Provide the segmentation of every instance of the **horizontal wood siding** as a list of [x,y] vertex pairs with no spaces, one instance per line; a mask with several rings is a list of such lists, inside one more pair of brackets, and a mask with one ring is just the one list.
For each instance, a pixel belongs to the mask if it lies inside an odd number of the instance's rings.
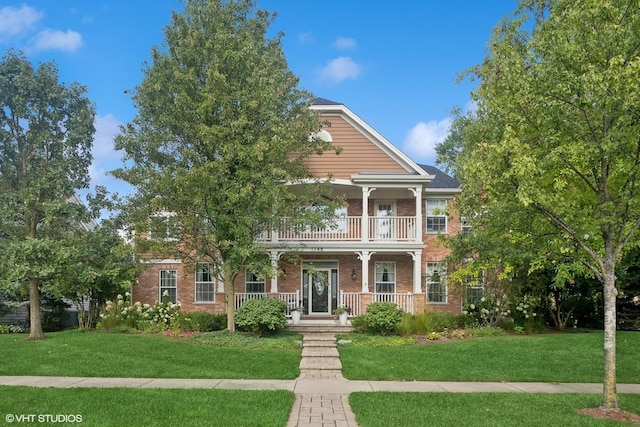
[[350,124],[341,117],[333,116],[326,118],[332,125],[325,128],[332,136],[334,145],[339,147],[343,150],[338,156],[332,152],[318,156],[314,155],[307,160],[307,167],[314,176],[325,176],[329,174],[338,179],[348,179],[354,174],[361,172],[407,173],[407,171]]

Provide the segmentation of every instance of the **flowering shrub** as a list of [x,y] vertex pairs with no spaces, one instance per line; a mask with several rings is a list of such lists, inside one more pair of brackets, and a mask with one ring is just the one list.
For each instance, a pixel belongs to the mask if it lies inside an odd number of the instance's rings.
[[156,302],[154,306],[137,302],[131,303],[131,296],[128,292],[123,296],[118,294],[115,301],[107,301],[102,311],[97,327],[106,330],[116,330],[125,328],[159,331],[168,329],[173,321],[177,318],[180,307],[180,303],[164,302]]
[[525,295],[522,301],[515,305],[513,311],[513,320],[516,325],[523,327],[526,329],[531,329],[537,320],[538,314],[536,311],[539,305],[539,301],[537,301],[530,295]]
[[506,295],[483,297],[476,303],[466,304],[463,311],[463,314],[468,314],[475,318],[480,324],[485,326],[496,327],[511,314],[511,310],[509,309],[508,300]]

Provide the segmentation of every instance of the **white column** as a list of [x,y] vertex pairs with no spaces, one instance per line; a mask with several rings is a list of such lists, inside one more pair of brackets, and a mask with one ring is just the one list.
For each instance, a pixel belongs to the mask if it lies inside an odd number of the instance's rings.
[[270,251],[270,257],[271,261],[272,271],[276,273],[272,275],[271,280],[271,284],[270,293],[278,293],[278,276],[277,272],[278,266],[278,261],[282,253],[277,251]]
[[370,292],[368,283],[369,271],[369,261],[371,257],[375,252],[363,251],[361,252],[357,252],[358,257],[361,261],[361,267],[362,275],[361,279],[362,287],[362,291],[360,292],[366,293]]
[[415,250],[417,251],[407,253],[412,257],[413,261],[413,293],[418,294],[422,293],[421,280],[422,255],[422,250]]
[[369,203],[368,202],[371,192],[376,188],[362,187],[362,213],[361,236],[361,241],[369,241],[369,220],[368,207]]
[[418,242],[422,241],[423,232],[422,209],[422,187],[418,187],[410,189],[413,193],[416,199],[415,216],[416,216],[415,229],[415,233],[414,240]]

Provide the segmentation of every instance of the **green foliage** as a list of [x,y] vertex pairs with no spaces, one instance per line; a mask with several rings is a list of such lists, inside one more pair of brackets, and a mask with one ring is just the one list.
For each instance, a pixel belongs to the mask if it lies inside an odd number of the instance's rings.
[[398,336],[384,336],[368,334],[353,333],[337,336],[338,342],[345,342],[341,346],[372,348],[385,347],[397,347],[416,344],[416,340],[414,337]]
[[364,317],[364,322],[366,322],[366,328],[369,333],[378,333],[382,335],[386,335],[395,331],[397,326],[402,320],[402,311],[396,304],[388,302],[375,302],[368,305]]
[[207,332],[219,331],[225,329],[227,321],[226,314],[216,314],[205,312],[190,312],[186,313],[180,313],[175,322],[175,326],[182,331]]
[[232,332],[225,330],[200,334],[189,337],[189,341],[201,345],[215,347],[257,349],[299,349],[302,344],[302,335],[295,333],[290,333],[283,331],[265,336],[258,337],[254,334],[250,334],[241,332]]
[[130,299],[130,294],[127,292],[124,297],[119,293],[114,301],[107,301],[101,312],[97,328],[105,331],[116,332],[128,332],[131,330],[143,330],[149,332],[157,332],[164,331],[173,326],[179,326],[180,303],[164,302],[157,301],[153,306],[138,302],[132,303]]
[[9,329],[8,325],[0,324],[0,334],[8,334],[10,333],[10,329]]
[[287,322],[285,313],[288,305],[283,301],[273,298],[261,298],[259,299],[253,299],[245,301],[237,311],[235,317],[236,323],[241,330],[248,331],[260,336],[269,331],[276,332],[284,328]]
[[417,315],[412,315],[407,313],[403,313],[402,322],[398,325],[397,332],[402,335],[411,335],[415,334],[420,335],[443,332],[447,330],[465,329],[472,328],[477,326],[477,321],[471,316],[463,314],[458,315],[449,313],[433,312],[429,312]]
[[[305,165],[305,159],[314,154],[338,150],[315,135],[322,125],[317,114],[309,108],[313,95],[298,88],[298,79],[289,69],[282,50],[281,34],[268,30],[275,17],[267,11],[256,9],[254,1],[188,0],[181,13],[174,13],[165,31],[164,49],[152,48],[150,64],[144,68],[144,79],[132,94],[138,113],[116,138],[115,145],[124,152],[125,167],[113,173],[137,188],[136,198],[129,207],[130,219],[135,224],[136,250],[173,253],[176,258],[196,260],[211,259],[215,276],[224,279],[227,300],[233,300],[233,280],[244,267],[257,272],[272,271],[272,266],[257,241],[264,231],[277,228],[282,217],[292,216],[306,224],[334,211],[310,212],[294,208],[309,205],[331,194],[330,183],[321,177],[314,178]],[[170,239],[145,239],[150,217],[159,212],[171,212],[176,224]],[[228,329],[234,329],[233,304],[228,307]],[[332,207],[338,204],[328,197],[325,202]]]
[[85,96],[86,88],[74,83],[67,86],[59,82],[58,69],[54,63],[42,63],[35,69],[22,53],[8,50],[0,62],[0,166],[0,222],[2,226],[3,241],[0,247],[0,282],[11,284],[16,283],[29,288],[31,315],[31,338],[44,338],[40,316],[39,295],[42,286],[50,283],[63,272],[69,261],[68,253],[74,250],[68,239],[73,232],[89,221],[89,213],[75,198],[75,190],[88,187],[94,129],[95,108]]
[[41,301],[42,323],[43,330],[48,332],[61,330],[69,317],[69,311],[70,305],[58,297],[50,293],[43,293],[41,296]]

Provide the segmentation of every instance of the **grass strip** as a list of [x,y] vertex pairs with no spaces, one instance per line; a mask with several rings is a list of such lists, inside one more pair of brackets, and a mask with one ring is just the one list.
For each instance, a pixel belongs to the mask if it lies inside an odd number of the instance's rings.
[[[138,389],[116,388],[107,389],[83,388],[71,388],[65,389],[12,386],[0,386],[0,415],[4,421],[8,421],[7,415],[15,417],[13,423],[28,426],[54,425],[37,421],[39,416],[82,416],[81,422],[69,423],[54,423],[64,425],[111,426],[146,426],[150,427],[171,426],[229,426],[282,427],[286,425],[295,398],[292,392],[280,390],[271,391],[190,389]],[[19,422],[19,415],[35,415],[33,422]]]
[[[427,393],[357,392],[350,395],[349,402],[360,427],[417,426],[462,426],[469,427],[558,426],[568,427],[617,426],[634,424],[594,418],[575,412],[579,409],[597,407],[601,404],[601,396],[586,394],[533,394],[511,393]],[[619,404],[621,408],[636,414],[640,413],[640,395],[619,395]]]
[[[338,345],[344,377],[354,380],[428,380],[451,381],[482,381],[603,382],[603,334],[599,332],[586,333],[543,334],[539,335],[487,337],[430,344],[399,344],[398,337],[377,337],[373,344],[370,337],[363,337],[364,345],[359,345],[357,333],[342,338],[352,339],[352,344]],[[619,383],[637,383],[640,378],[640,334],[636,332],[617,332],[617,377]],[[389,346],[384,346],[385,339],[389,342]]]
[[166,378],[274,379],[295,379],[299,374],[299,365],[302,349],[292,344],[287,348],[257,348],[253,346],[243,347],[240,339],[235,346],[217,347],[214,339],[197,341],[187,338],[178,338],[156,334],[123,334],[73,331],[46,334],[50,338],[33,341],[24,341],[25,335],[0,335],[0,375],[34,375],[110,377]]

